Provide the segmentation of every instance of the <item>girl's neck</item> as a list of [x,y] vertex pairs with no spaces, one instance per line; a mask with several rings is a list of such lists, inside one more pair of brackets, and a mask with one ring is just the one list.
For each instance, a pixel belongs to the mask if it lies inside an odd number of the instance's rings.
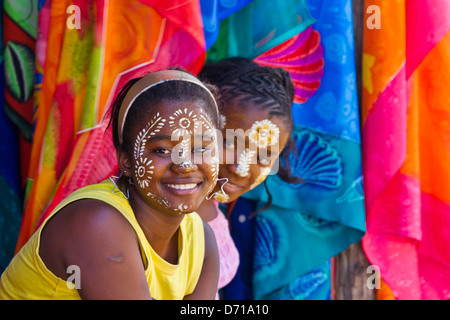
[[178,215],[175,213],[171,214],[152,207],[147,204],[132,190],[130,190],[130,194],[129,201],[135,215],[136,219],[144,233],[153,250],[161,257],[167,261],[175,264],[178,256],[178,232],[180,224],[184,218],[184,214]]
[[216,206],[213,201],[214,200],[204,200],[200,206],[196,211],[204,221],[208,222],[213,220],[217,217],[217,213]]

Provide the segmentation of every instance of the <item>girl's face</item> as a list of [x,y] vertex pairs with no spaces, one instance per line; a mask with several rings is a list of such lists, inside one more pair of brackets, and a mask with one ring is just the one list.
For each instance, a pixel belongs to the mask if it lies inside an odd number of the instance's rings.
[[134,187],[141,197],[148,205],[161,211],[178,214],[194,212],[208,194],[212,191],[217,181],[218,171],[218,154],[216,128],[212,124],[208,116],[204,111],[204,101],[199,100],[194,102],[168,101],[151,108],[154,112],[147,115],[143,121],[144,125],[135,126],[131,133],[131,137],[135,137],[133,149],[133,154],[128,156],[128,164]]
[[[252,189],[264,181],[272,171],[277,169],[279,155],[287,143],[289,135],[284,119],[280,117],[273,117],[269,118],[268,112],[260,109],[253,104],[248,102],[243,105],[242,102],[232,100],[227,104],[226,109],[223,114],[225,118],[225,125],[222,131],[223,139],[223,148],[222,161],[219,172],[219,181],[214,191],[219,193],[215,198],[221,202],[230,202],[236,199],[243,194]],[[228,182],[220,179],[227,178]]]

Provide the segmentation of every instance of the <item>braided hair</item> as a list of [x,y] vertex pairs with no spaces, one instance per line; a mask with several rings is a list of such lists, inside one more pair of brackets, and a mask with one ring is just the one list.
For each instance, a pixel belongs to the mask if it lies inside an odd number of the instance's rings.
[[[222,111],[231,100],[238,101],[252,102],[260,108],[267,111],[270,116],[276,116],[284,118],[287,128],[289,134],[289,138],[285,147],[280,154],[280,164],[278,175],[282,180],[291,183],[298,183],[304,181],[302,178],[293,176],[289,162],[289,155],[295,151],[295,144],[292,137],[293,128],[292,107],[294,95],[294,87],[289,73],[283,69],[261,66],[248,59],[237,57],[222,60],[214,63],[207,63],[200,72],[198,77],[203,78],[218,87],[220,95],[220,107]],[[271,199],[269,191],[269,199]],[[267,191],[267,185],[265,185]]]

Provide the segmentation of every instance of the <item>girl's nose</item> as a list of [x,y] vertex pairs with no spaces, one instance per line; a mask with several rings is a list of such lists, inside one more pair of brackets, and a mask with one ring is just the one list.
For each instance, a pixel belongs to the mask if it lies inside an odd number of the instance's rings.
[[183,174],[187,174],[195,171],[198,170],[198,166],[190,161],[184,161],[178,164],[176,163],[172,163],[171,168],[171,169],[174,173],[182,175]]

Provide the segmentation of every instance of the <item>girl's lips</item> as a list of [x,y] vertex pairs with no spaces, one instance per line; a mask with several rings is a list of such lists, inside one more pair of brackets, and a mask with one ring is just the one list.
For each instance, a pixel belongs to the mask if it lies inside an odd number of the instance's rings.
[[193,193],[198,190],[202,182],[198,183],[164,183],[162,184],[164,188],[170,192],[170,193],[178,195],[188,195]]

